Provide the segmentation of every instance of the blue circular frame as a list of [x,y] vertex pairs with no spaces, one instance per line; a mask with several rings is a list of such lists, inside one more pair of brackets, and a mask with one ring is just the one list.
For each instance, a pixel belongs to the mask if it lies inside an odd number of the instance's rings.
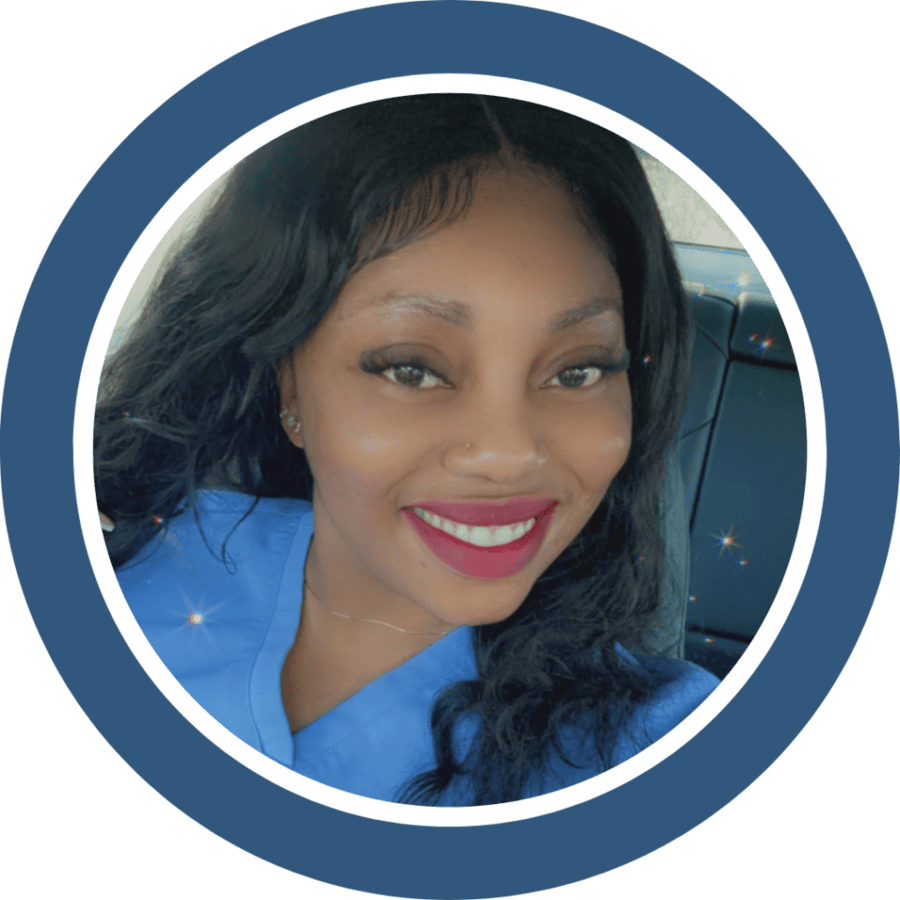
[[[106,739],[148,783],[197,822],[254,855],[304,875],[352,889],[405,897],[460,898],[505,896],[555,887],[602,873],[644,855],[681,835],[729,802],[772,763],[809,720],[840,673],[861,631],[885,565],[896,502],[900,461],[896,399],[886,343],[872,298],[849,244],[825,204],[793,161],[752,118],[708,83],[667,57],[600,26],[546,11],[495,3],[415,2],[351,12],[302,26],[250,47],[192,82],[145,120],[106,161],[75,202],[46,253],[24,307],[9,362],[0,435],[4,497],[11,544],[22,586],[47,649],[74,696]],[[828,470],[821,523],[811,563],[793,609],[768,655],[729,706],[695,738],[655,768],[607,794],[560,812],[514,823],[468,827],[420,827],[374,821],[321,806],[272,784],[233,760],[184,720],[139,666],[109,615],[89,563],[77,515],[71,448],[66,441],[34,440],[35,417],[53,421],[58,434],[70,433],[80,372],[93,323],[119,266],[146,225],[182,183],[228,144],[275,115],[324,93],[379,79],[440,71],[505,76],[554,87],[593,100],[642,124],[685,154],[725,190],[756,228],[790,284],[817,354],[828,429]],[[681,112],[700,109],[716,130],[698,129]],[[848,366],[832,347],[866,348]]]

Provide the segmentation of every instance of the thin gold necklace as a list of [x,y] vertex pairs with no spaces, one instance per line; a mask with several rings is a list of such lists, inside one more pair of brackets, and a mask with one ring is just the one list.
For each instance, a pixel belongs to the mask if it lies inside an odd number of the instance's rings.
[[383,626],[404,634],[425,636],[423,635],[445,636],[451,633],[454,629],[447,631],[428,631],[424,632],[410,631],[386,622],[365,618],[356,617],[341,613],[332,609],[320,598],[312,590],[308,582],[304,580],[304,586],[325,610],[337,617],[347,620],[355,621]]

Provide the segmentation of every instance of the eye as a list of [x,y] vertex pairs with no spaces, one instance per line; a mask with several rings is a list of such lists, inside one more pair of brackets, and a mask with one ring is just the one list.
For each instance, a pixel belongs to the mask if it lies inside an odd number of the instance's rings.
[[555,376],[545,383],[544,387],[561,387],[567,389],[590,388],[602,381],[604,377],[627,371],[630,364],[630,353],[626,350],[612,358],[607,352],[601,352],[593,358],[589,358],[579,364],[566,366]]
[[576,388],[591,387],[600,381],[605,373],[604,369],[597,366],[587,365],[568,367],[548,382],[548,386],[558,386],[566,388]]
[[416,364],[403,364],[399,365],[392,365],[384,368],[381,373],[389,380],[401,386],[418,389],[432,389],[445,383],[441,378],[423,366]]
[[419,348],[397,346],[368,351],[362,354],[359,360],[359,367],[365,373],[377,376],[402,387],[417,391],[435,389],[441,387],[451,386],[448,378],[436,371],[437,367],[427,356]]

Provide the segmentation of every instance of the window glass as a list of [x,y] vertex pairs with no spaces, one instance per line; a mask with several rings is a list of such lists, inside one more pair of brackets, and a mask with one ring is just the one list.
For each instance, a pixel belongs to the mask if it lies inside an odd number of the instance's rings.
[[655,158],[639,148],[635,147],[659,206],[665,226],[673,241],[742,250],[742,245],[730,229],[706,201],[684,181]]

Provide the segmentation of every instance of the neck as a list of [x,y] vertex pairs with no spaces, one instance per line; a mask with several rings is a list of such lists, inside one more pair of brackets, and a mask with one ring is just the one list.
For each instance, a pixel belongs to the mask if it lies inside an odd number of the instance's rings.
[[401,634],[421,636],[433,636],[437,637],[449,635],[455,629],[437,630],[415,630],[407,629],[380,619],[361,617],[342,612],[333,608],[313,591],[308,582],[304,581],[305,595],[310,597],[331,615],[346,621],[356,622],[383,629],[389,629]]

